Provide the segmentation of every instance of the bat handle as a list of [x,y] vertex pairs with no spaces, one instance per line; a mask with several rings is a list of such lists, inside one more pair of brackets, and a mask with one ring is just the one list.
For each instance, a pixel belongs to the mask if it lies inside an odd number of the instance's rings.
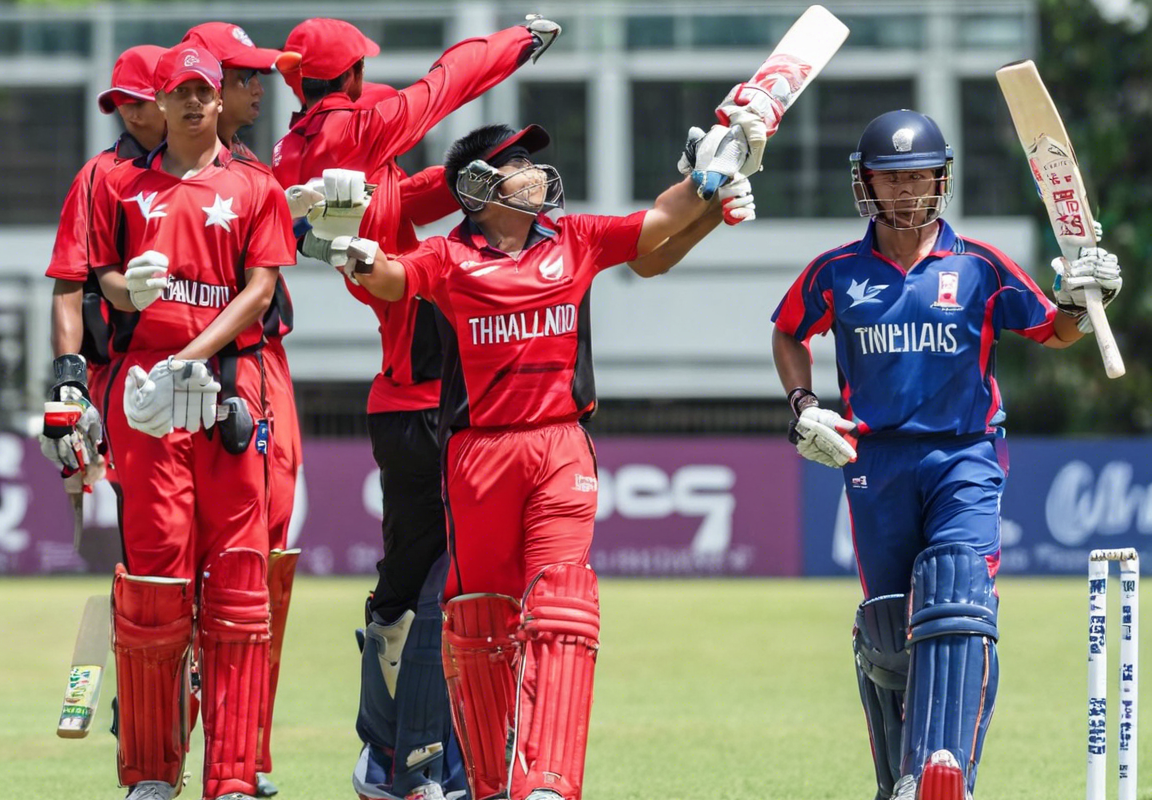
[[1085,297],[1088,314],[1093,326],[1107,376],[1113,379],[1123,376],[1126,370],[1120,353],[1112,333],[1102,301],[1101,292],[1098,286],[1085,287]]

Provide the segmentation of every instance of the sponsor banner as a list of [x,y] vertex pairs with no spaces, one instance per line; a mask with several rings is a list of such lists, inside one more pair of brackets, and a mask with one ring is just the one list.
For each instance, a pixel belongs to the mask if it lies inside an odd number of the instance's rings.
[[[1086,574],[1088,551],[1099,548],[1136,547],[1141,552],[1142,571],[1152,570],[1152,439],[1080,440],[1008,438],[1011,465],[1002,503],[1002,574]],[[807,462],[803,467],[804,575],[847,575],[856,573],[850,525],[842,474],[838,471]],[[868,491],[862,486],[853,491]]]
[[[598,491],[599,505],[591,561],[600,574],[638,576],[796,576],[801,574],[800,509],[800,462],[791,446],[777,438],[604,438],[597,442],[599,476],[573,476],[573,491]],[[109,572],[120,557],[115,496],[104,481],[85,502],[86,530],[79,555],[72,548],[72,513],[55,471],[41,455],[36,441],[0,432],[0,573]],[[301,547],[300,571],[315,574],[371,574],[381,554],[381,496],[377,470],[367,441],[314,439],[304,442],[305,465],[289,536],[291,545]]]

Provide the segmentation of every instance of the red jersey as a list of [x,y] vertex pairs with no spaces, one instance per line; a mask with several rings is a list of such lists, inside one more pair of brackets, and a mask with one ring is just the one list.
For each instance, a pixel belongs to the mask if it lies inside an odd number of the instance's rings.
[[599,270],[634,259],[645,211],[621,217],[570,214],[555,221],[540,215],[518,260],[488,245],[482,233],[468,220],[446,237],[432,237],[398,259],[406,269],[406,299],[420,295],[435,302],[455,335],[446,344],[441,431],[470,427],[535,426],[578,419],[594,410],[595,392],[591,361],[590,284]]
[[[374,105],[360,105],[342,93],[330,94],[307,110],[273,149],[272,169],[284,189],[320,177],[325,168],[355,169],[372,175],[390,159],[411,149],[444,117],[506,78],[530,57],[535,40],[524,26],[516,26],[489,36],[465,40],[446,51],[423,79],[394,94],[373,90]],[[387,193],[388,201],[399,199]]]
[[[296,263],[292,224],[283,191],[276,184],[270,171],[260,163],[232,157],[229,149],[221,147],[214,162],[191,178],[181,179],[162,170],[161,163],[166,144],[148,156],[116,167],[96,189],[92,220],[91,259],[93,268],[115,266],[121,269],[132,258],[149,249],[168,256],[170,282],[162,297],[140,313],[128,349],[176,352],[198,336],[242,290],[244,269],[288,266]],[[240,349],[262,342],[262,324],[258,319],[236,339]]]

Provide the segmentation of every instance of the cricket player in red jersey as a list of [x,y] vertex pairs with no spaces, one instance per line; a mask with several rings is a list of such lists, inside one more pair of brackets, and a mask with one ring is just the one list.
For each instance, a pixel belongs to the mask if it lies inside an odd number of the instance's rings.
[[[268,573],[272,616],[271,671],[269,697],[262,729],[258,796],[273,796],[278,790],[265,774],[272,769],[270,738],[283,641],[299,549],[287,550],[289,525],[294,504],[297,479],[302,467],[302,446],[293,386],[283,339],[292,330],[294,318],[291,299],[284,276],[280,275],[273,300],[264,317],[265,346],[262,352],[270,411],[271,440],[268,455],[268,519],[271,547]],[[199,24],[187,32],[181,42],[203,47],[219,57],[223,68],[222,109],[217,122],[217,135],[234,157],[258,162],[257,156],[239,138],[239,129],[253,125],[260,114],[263,93],[261,75],[298,69],[300,54],[256,46],[242,27],[230,23],[217,21]]]
[[[154,101],[152,78],[156,62],[165,48],[143,44],[124,51],[114,65],[110,88],[98,95],[98,105],[104,114],[118,113],[126,129],[113,146],[88,161],[76,175],[64,203],[47,276],[55,280],[52,307],[52,335],[54,383],[50,399],[78,405],[83,410],[73,433],[57,439],[41,437],[42,452],[67,475],[79,469],[76,450],[79,445],[87,466],[83,480],[88,485],[99,479],[103,445],[103,421],[110,356],[111,316],[90,267],[88,244],[90,212],[95,187],[116,164],[148,154],[164,139],[165,120]],[[105,475],[119,494],[119,486],[110,462]]]
[[[352,776],[355,792],[365,800],[404,798],[432,800],[465,785],[451,739],[451,721],[439,658],[440,614],[438,600],[445,573],[434,569],[446,546],[437,427],[442,355],[433,305],[413,298],[401,303],[385,303],[349,281],[348,290],[377,314],[384,358],[368,399],[369,428],[384,499],[383,533],[385,558],[378,563],[379,581],[367,605],[358,732],[364,745]],[[402,90],[364,82],[364,58],[379,54],[379,47],[348,22],[328,19],[308,19],[291,32],[284,47],[302,54],[299,72],[289,83],[297,88],[307,108],[274,150],[273,169],[286,189],[340,168],[336,181],[328,180],[325,216],[310,215],[314,228],[305,241],[324,245],[340,232],[359,233],[397,252],[417,245],[413,222],[423,225],[458,209],[438,166],[407,177],[394,159],[414,146],[445,116],[508,76],[531,57],[539,57],[561,31],[558,24],[535,17],[526,24],[460,43],[446,52],[423,79]],[[363,212],[365,218],[332,217],[342,199]],[[370,204],[362,203],[364,172],[376,187]],[[354,172],[359,174],[356,193],[350,190]]]
[[[473,798],[509,797],[513,800],[580,800],[599,627],[597,580],[588,563],[598,487],[594,450],[580,421],[595,409],[589,330],[590,283],[599,271],[628,261],[645,278],[664,270],[639,266],[641,258],[697,221],[709,208],[688,179],[662,193],[651,209],[623,217],[570,215],[553,222],[541,212],[563,206],[563,191],[556,169],[529,160],[550,141],[543,129],[531,125],[519,132],[498,124],[476,130],[451,146],[445,174],[468,218],[447,237],[432,237],[398,259],[366,254],[373,271],[357,277],[372,294],[392,302],[423,296],[437,304],[453,334],[447,339],[441,411],[444,489],[451,560],[445,590],[443,663]],[[743,115],[748,142],[766,141],[765,122],[753,114]],[[760,148],[752,165],[745,156],[727,165],[730,178],[758,168]],[[714,163],[699,168],[721,172]]]
[[[267,578],[268,536],[265,477],[269,414],[261,354],[263,317],[274,295],[279,267],[295,263],[287,203],[266,166],[233,157],[217,138],[222,70],[216,57],[203,48],[180,44],[160,57],[155,74],[156,99],[167,120],[168,140],[149,156],[118,166],[96,190],[90,254],[106,297],[119,309],[140,311],[109,393],[124,400],[108,407],[107,430],[112,453],[119,461],[124,497],[123,541],[126,565],[118,567],[113,586],[113,634],[120,713],[118,768],[131,800],[169,800],[182,777],[187,731],[187,669],[194,642],[198,644],[205,752],[203,798],[249,799],[255,794],[261,723],[268,690],[270,618]],[[193,608],[198,636],[193,638]]]

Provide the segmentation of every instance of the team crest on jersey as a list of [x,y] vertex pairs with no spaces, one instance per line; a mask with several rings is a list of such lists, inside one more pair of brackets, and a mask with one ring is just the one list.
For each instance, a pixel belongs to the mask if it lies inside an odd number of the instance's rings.
[[239,217],[232,209],[233,198],[223,199],[217,193],[214,202],[211,206],[201,207],[206,214],[205,227],[216,226],[220,227],[231,233],[230,223]]
[[141,213],[146,221],[167,216],[164,210],[167,204],[160,204],[152,208],[159,192],[152,192],[146,196],[142,191],[130,199],[131,202],[136,202],[140,209]]
[[877,298],[878,294],[889,286],[887,285],[877,285],[869,287],[869,280],[867,279],[861,283],[857,283],[854,278],[846,292],[853,301],[849,308],[862,304],[882,302]]
[[543,279],[550,281],[557,281],[562,277],[564,268],[562,254],[553,259],[545,261],[539,265],[539,271]]
[[959,273],[951,270],[938,273],[938,293],[937,300],[930,307],[937,309],[947,311],[961,310],[963,307],[957,302]]

